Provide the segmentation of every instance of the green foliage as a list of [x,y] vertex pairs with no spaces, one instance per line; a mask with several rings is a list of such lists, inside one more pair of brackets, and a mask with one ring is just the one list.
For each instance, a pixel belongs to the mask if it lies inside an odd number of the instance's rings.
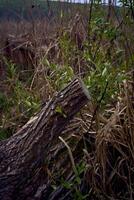
[[55,112],[61,114],[65,119],[67,117],[62,108],[60,105],[58,105],[55,110]]
[[74,75],[74,73],[72,67],[69,67],[71,66],[65,64],[62,66],[59,65],[54,63],[50,63],[47,59],[44,61],[44,65],[45,63],[49,69],[53,72],[52,75],[48,76],[47,78],[51,83],[54,89],[55,87],[55,90],[59,90],[64,88],[67,84],[68,83],[71,81]]
[[39,109],[40,105],[40,99],[38,95],[39,94],[34,94],[34,91],[31,91],[27,86],[27,85],[19,80],[19,76],[17,71],[17,67],[13,63],[9,62],[6,61],[7,69],[7,79],[4,84],[4,86],[8,87],[8,91],[1,93],[0,91],[0,110],[1,114],[0,125],[0,138],[2,139],[7,137],[8,136],[13,134],[19,125],[20,126],[22,122],[22,124],[32,116]]
[[69,65],[70,65],[70,64],[72,60],[74,56],[75,58],[75,52],[77,51],[75,43],[71,38],[69,34],[70,33],[65,30],[61,36],[60,35],[60,39],[59,43],[60,43],[61,54],[64,64]]
[[123,35],[122,34],[112,23],[106,21],[106,19],[102,16],[96,17],[96,15],[92,18],[91,22],[90,39],[91,40],[84,44],[86,44],[86,48],[84,49],[83,56],[84,60],[88,63],[90,70],[91,71],[85,75],[84,79],[85,83],[89,89],[93,99],[96,103],[101,101],[101,105],[106,105],[111,102],[115,99],[118,99],[119,91],[120,84],[124,82],[123,81],[127,79],[126,70],[126,68],[124,64],[124,51],[119,44],[117,48],[117,45],[116,40]]
[[6,110],[8,106],[8,100],[6,96],[6,95],[1,92],[0,93],[0,110]]
[[[106,63],[101,63],[98,65],[96,65],[96,70],[92,70],[90,73],[90,75],[85,78],[85,82],[90,91],[92,95],[92,96],[96,102],[99,102],[104,92],[105,92],[105,95],[103,99],[103,104],[105,104],[105,105],[113,99],[117,99],[119,90],[119,84],[123,82],[127,77],[125,74],[125,72],[123,69],[112,66],[111,63],[105,62]],[[106,88],[106,92],[105,90]]]
[[0,125],[0,140],[3,140],[9,137],[9,130],[7,129],[3,129]]
[[56,72],[55,76],[56,80],[55,84],[58,89],[59,91],[59,89],[63,89],[67,83],[68,83],[72,80],[74,73],[73,75],[73,71],[71,67],[69,66],[63,66],[63,68],[60,68],[56,70]]
[[[61,27],[60,32],[56,41],[58,48],[58,52],[54,52],[54,59],[53,54],[40,59],[42,68],[37,66],[37,70],[33,70],[32,74],[28,74],[23,81],[19,79],[23,73],[14,63],[4,60],[7,67],[7,78],[4,82],[5,91],[0,93],[0,112],[1,116],[0,121],[0,140],[7,138],[15,132],[32,116],[40,109],[40,103],[40,92],[45,93],[44,95],[47,100],[56,92],[62,89],[72,80],[74,76],[80,76],[84,81],[92,97],[92,100],[95,105],[99,105],[104,114],[107,106],[111,106],[121,98],[121,88],[124,82],[129,79],[128,72],[133,70],[134,59],[133,46],[130,47],[130,42],[132,46],[134,41],[133,36],[133,23],[132,16],[128,15],[123,21],[127,28],[132,28],[127,33],[123,30],[124,26],[120,28],[121,25],[116,26],[118,19],[115,24],[112,20],[107,19],[105,12],[109,9],[105,9],[99,5],[100,1],[97,0],[93,6],[93,11],[92,16],[86,27],[85,34],[86,36],[82,44],[82,49],[78,48],[78,43],[77,38],[73,34],[81,36],[80,30],[81,26],[75,30],[75,24],[72,31]],[[72,198],[78,200],[88,199],[89,194],[83,194],[81,191],[81,187],[84,175],[87,169],[86,165],[81,157],[81,162],[73,170],[73,178],[69,180],[62,178],[60,185],[71,192]],[[60,105],[55,108],[55,112],[63,117],[67,117]],[[127,0],[122,3],[132,11],[133,6]],[[64,12],[60,12],[60,20],[64,20],[65,15]],[[125,36],[129,32],[129,39]],[[126,124],[127,118],[126,120],[120,122]],[[55,190],[57,185],[52,185]],[[104,127],[102,123],[100,127]],[[124,14],[121,9],[120,11]]]
[[80,188],[82,181],[82,177],[84,173],[86,170],[86,166],[84,162],[82,162],[78,164],[77,163],[76,168],[75,175],[73,179],[74,180],[68,181],[64,180],[64,178],[61,179],[61,185],[66,189],[71,190],[71,192],[73,200],[82,200],[87,199],[88,195],[89,194],[82,194],[81,190],[80,192]]

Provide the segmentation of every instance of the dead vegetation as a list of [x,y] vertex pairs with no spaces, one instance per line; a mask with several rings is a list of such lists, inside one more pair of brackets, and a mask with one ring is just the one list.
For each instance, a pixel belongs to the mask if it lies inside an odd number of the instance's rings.
[[[87,24],[87,19],[77,14],[68,24],[63,26],[63,20],[60,27],[58,23],[52,28],[53,22],[39,22],[34,24],[34,31],[29,33],[29,25],[25,30],[26,34],[11,38],[7,37],[2,52],[5,58],[11,60],[19,67],[19,77],[22,77],[23,71],[27,74],[27,70],[31,70],[30,75],[30,84],[27,85],[28,89],[38,96],[44,104],[60,89],[70,81],[75,76],[82,77],[92,93],[92,103],[86,105],[82,111],[72,120],[61,134],[61,138],[57,144],[53,143],[47,159],[48,163],[44,168],[48,178],[47,186],[42,185],[38,199],[47,199],[51,200],[62,199],[77,199],[81,194],[81,198],[98,200],[111,199],[119,200],[134,199],[134,97],[133,93],[134,89],[133,64],[133,44],[127,40],[126,28],[130,25],[126,25],[123,17],[122,21],[116,21],[114,25],[110,26],[107,21],[104,25],[101,19],[99,22],[94,21]],[[24,120],[25,111],[18,111],[22,116],[9,124],[10,120],[4,124],[4,127],[14,127],[13,122],[15,123],[15,130],[19,129],[21,125],[25,123],[29,116]],[[111,94],[111,88],[116,80],[115,74],[122,75],[126,77],[117,84],[116,92]],[[109,78],[109,72],[103,77],[107,68],[103,68],[104,63],[109,64],[114,72]],[[80,174],[77,174],[74,169],[78,167],[82,163],[84,163],[84,168]],[[98,74],[93,77],[95,81],[92,85],[88,85],[88,77],[92,78],[92,72]],[[6,82],[7,77],[4,76],[2,83],[6,91],[8,82]],[[5,63],[2,62],[0,70],[5,70]],[[68,76],[66,75],[70,66],[72,70]],[[108,93],[110,97],[107,102],[105,99]],[[97,77],[102,77],[107,81],[104,82]],[[4,117],[4,110],[0,111]],[[16,108],[14,105],[14,110],[11,110],[12,114]],[[86,31],[90,28],[90,34]],[[27,78],[23,80],[25,83]],[[101,95],[97,95],[100,91]],[[116,35],[114,31],[118,32]]]

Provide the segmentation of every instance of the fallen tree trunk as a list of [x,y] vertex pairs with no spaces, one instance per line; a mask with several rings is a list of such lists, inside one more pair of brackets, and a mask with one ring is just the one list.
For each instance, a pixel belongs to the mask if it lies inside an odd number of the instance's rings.
[[17,200],[24,199],[26,200],[41,199],[41,188],[46,186],[44,185],[48,183],[48,159],[52,145],[53,145],[58,143],[58,138],[61,133],[65,128],[65,127],[77,112],[86,104],[90,97],[81,80],[75,79],[64,89],[53,97],[42,110],[19,131],[10,138],[0,143],[0,199],[5,200]]

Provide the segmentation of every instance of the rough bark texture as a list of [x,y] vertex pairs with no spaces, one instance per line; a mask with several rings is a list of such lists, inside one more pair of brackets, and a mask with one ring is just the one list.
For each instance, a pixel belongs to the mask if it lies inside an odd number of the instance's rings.
[[[77,112],[86,104],[89,99],[88,93],[80,79],[75,79],[64,89],[53,97],[42,110],[19,131],[10,138],[0,143],[0,199],[5,200],[17,200],[42,199],[47,199],[47,194],[42,196],[42,191],[44,191],[47,186],[49,182],[48,169],[49,161],[52,160],[52,151],[56,156],[54,148],[55,146],[56,148],[59,141],[58,138],[61,133],[65,128],[65,127]],[[50,150],[53,148],[53,151]]]

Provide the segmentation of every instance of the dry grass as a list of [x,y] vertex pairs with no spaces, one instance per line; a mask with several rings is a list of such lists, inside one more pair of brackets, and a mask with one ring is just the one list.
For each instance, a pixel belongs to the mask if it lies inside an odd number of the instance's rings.
[[[118,101],[115,109],[109,110],[110,117],[107,123],[102,126],[97,132],[96,141],[96,156],[95,160],[96,166],[98,163],[98,170],[97,175],[101,181],[100,193],[102,189],[107,195],[109,192],[109,198],[112,197],[116,199],[120,198],[125,199],[133,199],[133,194],[134,190],[133,185],[133,177],[134,173],[133,170],[134,156],[133,158],[134,150],[134,111],[134,103],[132,100],[133,91],[132,91],[130,83],[124,83],[123,89],[122,93],[123,97],[120,101]],[[98,179],[96,183],[98,186]]]
[[[97,59],[103,62],[108,59],[112,63],[113,67],[123,65],[132,65],[133,45],[130,45],[130,41],[123,41],[126,36],[126,31],[122,31],[125,35],[122,40],[119,36],[116,40],[102,39],[101,37],[97,38],[95,31],[91,33],[90,41],[89,41],[87,28],[88,26],[86,19],[77,14],[74,18],[63,26],[63,21],[57,21],[55,20],[50,22],[46,20],[41,21],[27,22],[23,21],[18,24],[14,22],[1,22],[0,27],[2,27],[0,34],[1,41],[1,55],[9,58],[20,67],[18,71],[19,74],[17,78],[24,84],[24,88],[29,92],[28,94],[36,96],[45,103],[49,100],[56,91],[60,89],[59,81],[62,75],[67,71],[65,66],[71,66],[74,74],[65,81],[64,75],[62,85],[66,84],[76,75],[85,78],[96,67]],[[125,74],[130,78],[119,84],[119,89],[115,99],[110,99],[103,109],[101,109],[101,100],[98,105],[94,98],[92,104],[87,105],[62,134],[66,144],[69,144],[74,156],[74,162],[82,161],[86,163],[87,167],[84,173],[83,181],[88,189],[90,199],[118,199],[122,200],[129,199],[134,199],[134,111],[134,80],[132,66],[127,66]],[[28,117],[23,109],[21,112],[15,104],[11,110],[11,116],[5,121],[3,126],[10,129],[16,130],[27,121]],[[1,84],[1,89],[9,98],[15,82],[15,79],[9,81],[4,74]],[[83,56],[83,52],[88,48],[93,52],[93,62]],[[123,48],[124,63],[122,63],[115,53],[118,47]],[[2,61],[0,70],[3,70],[6,75],[5,63]],[[8,40],[9,52],[4,43]],[[59,143],[59,151],[65,147]],[[57,168],[52,170],[53,174],[58,168],[58,157],[57,159]],[[1,112],[4,121],[5,114],[3,110]],[[63,174],[67,172],[66,168],[61,170]],[[27,78],[26,73],[31,80],[27,83]],[[57,153],[60,161],[63,151],[61,155]],[[116,20],[117,30],[119,25]],[[99,49],[101,53],[97,54]],[[123,24],[122,30],[125,29]],[[89,45],[92,45],[91,50]],[[83,192],[82,186],[80,189]],[[12,35],[15,37],[8,37]],[[59,70],[59,74],[56,72]],[[32,112],[30,116],[34,114]],[[30,73],[28,74],[29,69]]]

